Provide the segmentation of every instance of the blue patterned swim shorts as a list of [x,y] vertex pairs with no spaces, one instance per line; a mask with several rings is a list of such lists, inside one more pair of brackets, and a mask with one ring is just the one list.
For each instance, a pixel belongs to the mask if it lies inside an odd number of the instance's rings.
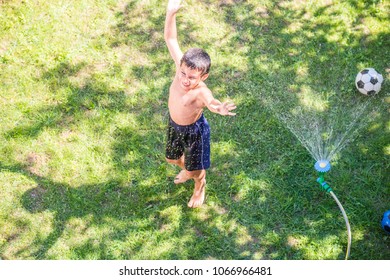
[[206,118],[202,115],[195,123],[188,125],[177,125],[170,117],[169,121],[166,151],[166,158],[176,160],[180,158],[184,154],[185,169],[189,171],[208,169],[210,166],[210,128]]

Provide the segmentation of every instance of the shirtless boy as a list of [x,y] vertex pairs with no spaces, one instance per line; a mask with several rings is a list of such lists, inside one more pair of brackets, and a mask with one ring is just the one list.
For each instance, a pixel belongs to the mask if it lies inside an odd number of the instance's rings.
[[207,107],[211,112],[226,116],[234,116],[236,113],[230,112],[236,108],[235,103],[227,102],[223,103],[213,97],[212,93],[208,88],[204,82],[208,78],[211,61],[209,56],[204,50],[195,48],[189,50],[183,55],[177,40],[176,15],[181,6],[181,0],[169,0],[167,8],[165,25],[164,36],[169,52],[175,63],[176,67],[176,73],[169,90],[169,97],[168,104],[170,117],[168,131],[168,137],[166,149],[166,159],[169,163],[177,165],[182,169],[176,177],[174,181],[176,184],[183,183],[192,178],[195,183],[193,195],[188,203],[188,207],[195,208],[199,207],[203,204],[205,196],[206,178],[206,171],[210,166],[210,130],[207,121],[203,115],[203,108]]

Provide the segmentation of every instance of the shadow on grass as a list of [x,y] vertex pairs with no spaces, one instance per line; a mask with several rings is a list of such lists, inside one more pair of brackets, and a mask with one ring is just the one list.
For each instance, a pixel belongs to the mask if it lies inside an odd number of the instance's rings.
[[[160,183],[153,186],[142,187],[142,182],[132,181],[129,185],[125,185],[121,182],[113,180],[94,185],[82,185],[74,187],[38,176],[28,171],[22,166],[9,166],[1,165],[0,170],[16,173],[33,180],[37,186],[25,192],[21,198],[23,207],[34,214],[50,211],[53,215],[50,234],[43,238],[41,237],[25,248],[18,251],[16,255],[25,255],[24,250],[28,250],[28,255],[35,259],[48,259],[53,258],[49,251],[61,239],[65,238],[64,233],[65,229],[71,229],[69,222],[80,217],[86,220],[85,228],[78,238],[84,239],[83,235],[87,230],[96,228],[109,230],[104,236],[94,236],[78,245],[72,247],[72,259],[190,259],[217,258],[224,245],[235,253],[240,253],[240,247],[234,242],[241,234],[232,229],[228,236],[214,222],[224,213],[211,207],[207,209],[204,218],[200,219],[193,214],[193,210],[183,210],[179,205],[185,203],[182,198],[183,188],[171,187],[164,177]],[[177,220],[179,227],[172,224],[171,217],[163,212],[172,207],[182,213]],[[155,247],[155,253],[143,252],[145,247],[151,248]],[[171,248],[166,251],[159,249],[168,242]],[[122,243],[117,252],[112,248],[118,242]],[[129,238],[133,238],[129,244],[125,243]],[[27,228],[20,228],[22,234]],[[206,240],[210,237],[210,243]],[[11,236],[8,240],[12,242]]]

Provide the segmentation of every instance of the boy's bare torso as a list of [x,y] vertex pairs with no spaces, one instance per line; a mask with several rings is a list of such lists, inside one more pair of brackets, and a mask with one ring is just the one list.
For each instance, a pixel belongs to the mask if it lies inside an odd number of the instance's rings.
[[181,87],[179,78],[178,77],[179,73],[176,73],[175,77],[170,87],[169,92],[169,97],[168,104],[170,116],[175,123],[179,125],[189,125],[195,123],[200,117],[203,111],[205,105],[199,97],[203,89],[207,88],[204,82],[200,82],[197,87],[188,91],[185,90]]

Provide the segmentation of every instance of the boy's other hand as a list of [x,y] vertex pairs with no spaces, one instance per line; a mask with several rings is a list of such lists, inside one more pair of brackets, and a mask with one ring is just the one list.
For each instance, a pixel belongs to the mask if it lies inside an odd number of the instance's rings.
[[223,115],[235,116],[237,114],[230,111],[236,109],[236,105],[232,102],[225,102],[221,104],[220,109],[220,114]]
[[181,2],[181,0],[169,0],[167,8],[167,12],[171,13],[175,13],[182,7]]

